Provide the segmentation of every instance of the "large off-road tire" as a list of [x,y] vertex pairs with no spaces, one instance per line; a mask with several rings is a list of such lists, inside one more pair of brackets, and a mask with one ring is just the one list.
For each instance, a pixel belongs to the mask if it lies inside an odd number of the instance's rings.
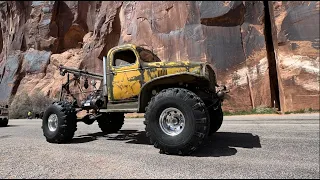
[[220,104],[216,110],[215,111],[213,106],[209,108],[208,109],[209,114],[210,118],[210,128],[209,135],[211,135],[219,130],[223,122],[223,112]]
[[111,133],[115,133],[119,131],[124,123],[124,113],[117,113],[113,112],[115,113],[103,113],[102,116],[101,116],[97,118],[98,124],[103,133],[107,134]]
[[47,142],[54,143],[66,143],[72,140],[74,134],[77,129],[77,118],[75,110],[69,102],[55,102],[51,105],[50,105],[44,113],[42,120],[42,125],[43,133],[46,138]]
[[6,120],[1,120],[0,123],[0,127],[6,127],[8,124],[8,119],[4,119]]
[[197,149],[208,135],[210,127],[210,121],[207,110],[204,103],[196,94],[186,89],[178,88],[171,88],[163,90],[153,97],[146,108],[145,116],[146,134],[150,141],[155,147],[160,149],[160,153],[184,155],[188,155]]

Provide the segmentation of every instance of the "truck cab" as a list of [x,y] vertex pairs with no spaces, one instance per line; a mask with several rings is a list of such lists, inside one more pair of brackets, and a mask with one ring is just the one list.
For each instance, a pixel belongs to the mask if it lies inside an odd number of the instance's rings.
[[[134,112],[144,113],[144,110],[148,102],[154,94],[169,86],[173,87],[174,86],[178,87],[195,84],[198,86],[207,86],[212,93],[215,93],[216,78],[213,70],[209,63],[184,61],[176,62],[170,62],[162,61],[151,51],[142,47],[129,44],[118,46],[113,48],[108,52],[107,56],[103,58],[104,78],[103,86],[104,92],[106,112],[112,111],[116,109],[119,111]],[[121,109],[119,105],[121,102],[121,107],[126,109]]]

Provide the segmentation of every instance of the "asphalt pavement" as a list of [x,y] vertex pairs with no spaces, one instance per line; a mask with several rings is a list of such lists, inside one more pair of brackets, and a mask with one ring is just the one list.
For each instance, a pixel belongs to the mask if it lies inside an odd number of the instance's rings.
[[78,129],[72,142],[68,144],[49,144],[45,139],[42,133],[40,118],[31,120],[23,119],[10,119],[8,127],[0,127],[0,179],[17,178],[88,178],[92,179],[99,178],[135,179],[140,178],[173,178],[177,179],[212,178],[304,178],[319,179],[319,114],[286,115],[263,115],[227,116],[220,130],[212,136],[208,140],[199,150],[189,156],[179,156],[160,154],[159,150],[148,144],[144,130],[143,119],[126,119],[123,127],[118,133],[106,135],[102,134],[96,122],[90,126],[83,123],[78,123]]

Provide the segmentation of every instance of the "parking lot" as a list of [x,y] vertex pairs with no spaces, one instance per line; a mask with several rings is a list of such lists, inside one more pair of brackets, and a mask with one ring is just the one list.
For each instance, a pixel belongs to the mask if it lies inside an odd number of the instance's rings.
[[319,114],[304,114],[302,115],[266,115],[232,116],[225,117],[225,121],[219,131],[208,139],[204,146],[190,156],[177,156],[160,154],[159,150],[148,144],[144,130],[143,119],[126,119],[123,127],[119,133],[106,135],[102,134],[96,122],[90,126],[83,123],[78,123],[78,129],[72,142],[68,144],[51,144],[46,142],[42,132],[40,119],[29,119],[9,120],[9,127],[0,127],[0,178],[126,178],[251,178],[310,178],[319,179]]

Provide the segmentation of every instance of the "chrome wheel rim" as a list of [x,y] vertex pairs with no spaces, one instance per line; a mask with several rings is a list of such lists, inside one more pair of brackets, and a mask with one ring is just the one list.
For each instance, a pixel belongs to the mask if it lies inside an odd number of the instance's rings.
[[48,127],[51,132],[57,131],[56,130],[58,126],[58,118],[56,114],[51,114],[48,119]]
[[185,126],[185,119],[183,114],[180,110],[176,108],[170,107],[171,108],[166,108],[161,114],[159,120],[159,124],[162,131],[166,134],[170,136],[175,136],[181,133],[183,130]]

